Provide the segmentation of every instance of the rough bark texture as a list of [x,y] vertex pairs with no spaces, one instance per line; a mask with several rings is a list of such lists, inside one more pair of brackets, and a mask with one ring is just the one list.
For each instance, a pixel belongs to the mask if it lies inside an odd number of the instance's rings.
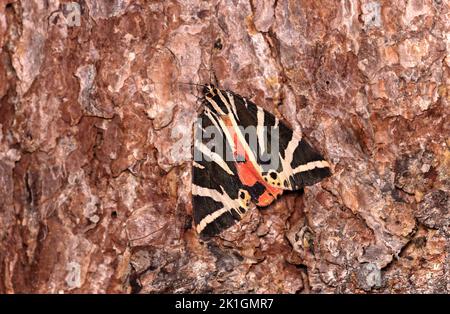
[[[448,1],[417,0],[403,1],[230,0],[214,1],[188,0],[134,1],[130,0],[30,1],[0,0],[0,292],[70,293],[75,292],[150,292],[365,293],[450,292],[449,237],[450,177],[450,10]],[[198,90],[181,82],[208,83],[215,74],[219,85],[249,98],[301,130],[333,165],[333,176],[301,192],[285,195],[266,210],[253,209],[240,224],[209,242],[200,242],[191,225],[192,206],[190,198],[192,125],[199,109]]]

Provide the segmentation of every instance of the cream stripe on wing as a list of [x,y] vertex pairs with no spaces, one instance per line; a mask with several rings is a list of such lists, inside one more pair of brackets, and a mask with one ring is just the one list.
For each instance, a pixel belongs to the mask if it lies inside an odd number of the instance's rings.
[[240,204],[239,199],[232,199],[224,190],[221,185],[222,193],[214,189],[205,188],[194,184],[192,186],[192,195],[207,197],[211,197],[214,201],[222,203],[224,206],[220,209],[213,212],[206,216],[200,221],[196,227],[197,233],[201,233],[204,228],[209,224],[222,215],[227,212],[231,212],[233,209],[241,216],[244,214],[239,211]]
[[209,84],[207,86],[209,93],[210,93],[214,96],[215,95],[213,86]]
[[[217,129],[217,130],[222,131],[221,126],[220,128],[219,124],[215,121],[220,119],[208,108],[205,108],[204,112],[207,117],[214,125]],[[214,119],[215,118],[217,119]]]
[[[238,125],[234,116],[231,112],[230,107],[227,101],[225,100],[223,95],[219,89],[215,89],[221,100],[223,100],[229,111],[227,115],[232,123],[232,127],[236,132],[239,141],[243,146],[255,168],[262,174],[262,170],[260,166],[257,162],[255,157],[247,142],[242,134],[241,130]],[[237,150],[236,146],[232,137],[228,129],[223,120],[219,115],[217,121],[219,122],[220,128],[225,135],[227,141],[232,149],[233,152]],[[223,111],[219,108],[218,108],[217,104],[214,100],[206,98],[211,103],[213,107],[216,106],[223,114]],[[206,113],[212,122],[214,120],[210,116],[218,116],[213,112]],[[243,98],[246,106],[247,106],[246,98]],[[218,127],[217,124],[213,123]]]
[[[230,133],[222,118],[218,117],[217,114],[208,109],[206,112],[206,116],[210,119],[217,129],[221,131],[224,135],[226,140],[230,146],[231,150],[231,152],[233,152],[237,150],[231,134]],[[227,116],[231,117],[232,118],[234,122],[233,116],[230,112]],[[224,155],[225,159],[228,155],[228,152],[224,152]]]
[[206,227],[206,226],[225,213],[231,211],[227,208],[224,207],[220,209],[215,211],[208,215],[203,218],[196,227],[196,230],[199,235]]
[[197,140],[196,145],[197,149],[204,155],[208,157],[230,175],[234,175],[234,174],[231,170],[227,164],[220,155],[216,153],[211,151],[205,144],[198,141]]
[[[221,118],[216,115],[215,113],[208,109],[206,112],[207,117],[208,117],[218,130],[220,130],[224,135],[226,140],[230,146],[230,147],[232,151],[236,151],[236,147],[231,135],[228,129]],[[227,152],[224,152],[224,157],[227,157]],[[228,115],[232,116],[232,113]]]
[[297,147],[298,146],[301,139],[301,134],[297,132],[293,132],[293,133],[292,137],[285,150],[284,158],[283,159],[280,153],[279,156],[281,162],[282,168],[282,172],[280,175],[280,179],[283,181],[288,182],[288,185],[289,184],[287,188],[291,189],[291,186],[289,178],[290,176],[294,175],[294,169],[293,169],[291,164],[293,159],[294,152]]
[[259,145],[261,149],[259,153],[261,154],[265,152],[266,151],[265,147],[264,134],[264,121],[265,115],[264,111],[261,107],[257,107],[257,136]]
[[197,168],[201,169],[205,169],[206,168],[202,165],[194,161],[193,161],[192,165]]
[[[239,143],[242,145],[250,160],[259,173],[262,174],[262,170],[261,166],[257,162],[255,156],[250,148],[243,135],[240,128],[239,128],[235,119],[234,118],[233,114],[230,113],[227,115],[232,124],[231,128],[232,127],[236,134],[238,138]],[[237,151],[236,145],[234,142],[233,138],[223,120],[219,118],[218,121],[225,136],[233,152]]]
[[[260,165],[258,163],[253,152],[246,141],[244,136],[243,136],[241,128],[239,128],[236,121],[233,116],[230,113],[229,117],[232,124],[232,126],[236,133],[238,137],[238,140],[243,147],[253,165],[258,171],[261,175],[262,173],[262,169]],[[232,142],[231,136],[228,132],[226,132],[228,137],[229,135]],[[235,146],[231,146],[234,147],[235,149]]]
[[312,161],[302,165],[297,166],[293,171],[294,174],[301,173],[299,172],[304,172],[315,169],[316,168],[325,168],[330,167],[329,163],[327,161],[323,160],[318,160],[320,161]]
[[213,107],[215,111],[221,115],[225,115],[225,114],[222,110],[218,105],[211,97],[205,96],[205,98]]
[[220,99],[226,107],[228,111],[228,113],[231,113],[232,111],[232,109],[229,102],[223,94],[221,90],[216,88],[217,93]]
[[291,167],[291,163],[292,163],[295,150],[299,144],[300,141],[302,137],[300,133],[296,132],[293,132],[292,137],[285,150],[285,157],[284,159],[287,164],[289,164],[289,168],[292,169]]
[[234,100],[234,96],[231,93],[227,91],[226,93],[228,97],[230,105],[236,118],[239,120],[239,116],[237,115],[237,111]]

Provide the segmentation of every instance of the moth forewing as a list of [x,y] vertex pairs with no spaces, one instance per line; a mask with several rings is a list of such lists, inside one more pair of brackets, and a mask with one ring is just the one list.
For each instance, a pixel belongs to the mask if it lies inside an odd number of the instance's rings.
[[194,220],[197,232],[204,236],[212,236],[229,227],[241,219],[252,201],[258,206],[266,206],[270,204],[286,190],[294,190],[313,184],[330,175],[329,164],[299,133],[293,131],[272,114],[241,96],[232,92],[218,89],[212,85],[206,85],[203,91],[205,109],[197,123],[194,145],[193,180],[193,204]]

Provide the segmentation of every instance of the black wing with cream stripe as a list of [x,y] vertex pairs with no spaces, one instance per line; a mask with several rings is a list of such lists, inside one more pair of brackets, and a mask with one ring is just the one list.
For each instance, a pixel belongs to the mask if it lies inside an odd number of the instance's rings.
[[[239,220],[249,207],[250,197],[248,191],[244,189],[236,174],[236,170],[234,162],[225,160],[221,155],[214,151],[211,146],[219,147],[221,145],[225,146],[229,149],[228,144],[224,138],[220,128],[217,124],[217,117],[206,108],[195,125],[195,134],[194,153],[195,159],[193,163],[193,183],[192,187],[193,205],[193,217],[197,232],[203,236],[212,236],[229,227]],[[207,127],[211,127],[216,130],[214,138],[206,140],[203,137],[199,136],[199,132],[203,132]]]
[[[212,236],[229,227],[240,220],[249,207],[251,201],[257,200],[268,191],[277,197],[284,190],[294,190],[313,184],[330,175],[329,165],[318,152],[314,150],[308,142],[280,121],[273,115],[250,101],[232,92],[220,90],[211,85],[206,85],[204,89],[204,99],[205,109],[195,126],[195,132],[192,193],[193,197],[193,213],[196,231],[203,236]],[[215,151],[212,147],[223,147],[223,152],[231,151],[230,143],[234,143],[230,138],[230,130],[239,138],[238,142],[244,145],[248,160],[260,175],[258,181],[250,187],[243,184],[237,172],[237,167],[243,167],[236,161]],[[202,136],[196,136],[208,128],[214,130],[215,137],[211,139],[206,139]],[[272,160],[267,160],[268,155],[275,159],[275,166]]]
[[[222,104],[222,107],[229,108],[238,123],[245,131],[248,136],[245,138],[254,154],[255,158],[261,169],[263,177],[267,178],[267,181],[275,186],[280,187],[286,190],[298,190],[305,186],[313,185],[331,174],[328,162],[299,134],[295,132],[272,114],[243,97],[228,91],[218,91],[213,98],[216,102]],[[276,167],[272,167],[273,163],[267,160],[271,155],[272,151],[279,151],[278,159],[275,163]],[[250,145],[248,138],[257,138],[257,145]],[[227,100],[228,106],[222,103],[224,98]],[[221,93],[224,97],[219,97]],[[280,186],[276,185],[280,182]]]

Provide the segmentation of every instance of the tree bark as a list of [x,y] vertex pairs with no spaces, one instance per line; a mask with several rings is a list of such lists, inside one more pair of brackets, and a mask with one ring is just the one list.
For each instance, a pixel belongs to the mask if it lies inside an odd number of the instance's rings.
[[[0,293],[137,293],[255,292],[264,293],[448,293],[450,289],[449,237],[450,179],[450,41],[449,2],[436,0],[386,1],[347,0],[343,1],[290,0],[154,1],[135,0],[33,1],[1,0],[0,7]],[[266,209],[253,208],[239,224],[210,241],[201,241],[192,227],[191,174],[192,125],[200,109],[198,87],[184,83],[203,84],[211,82],[245,96],[301,131],[333,166],[333,176],[301,192],[286,194]]]

